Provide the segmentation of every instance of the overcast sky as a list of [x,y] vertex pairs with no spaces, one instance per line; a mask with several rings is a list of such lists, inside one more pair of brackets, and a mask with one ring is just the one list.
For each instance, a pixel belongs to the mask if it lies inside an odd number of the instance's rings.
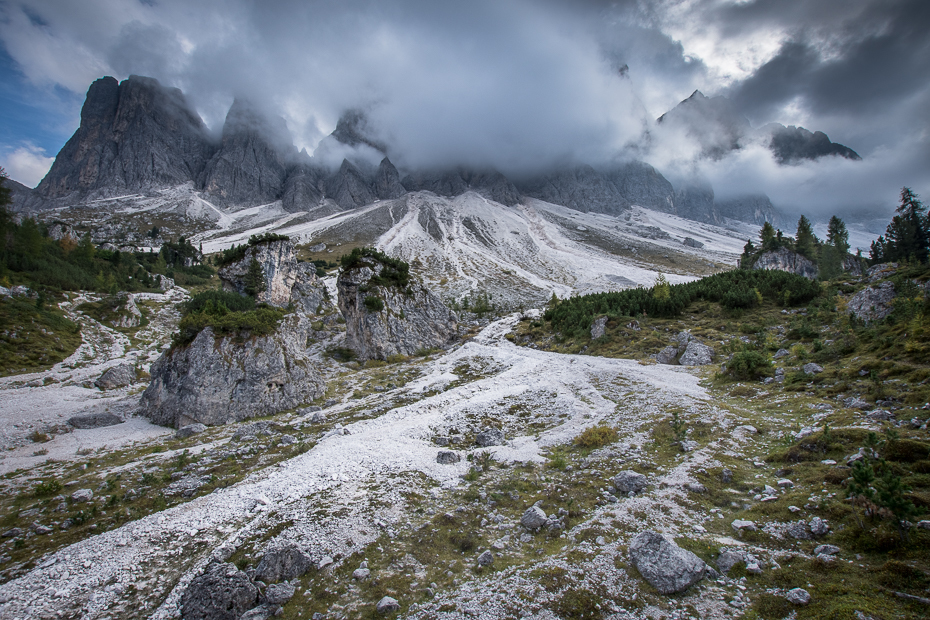
[[[930,198],[930,2],[924,0],[704,0],[605,2],[590,1],[284,0],[33,0],[0,2],[0,162],[13,178],[33,187],[46,172],[58,150],[78,126],[80,107],[90,82],[102,76],[148,75],[182,89],[209,126],[218,130],[234,96],[247,97],[284,116],[298,146],[312,151],[347,107],[364,107],[402,166],[454,164],[493,165],[510,174],[569,162],[604,162],[650,133],[654,139],[637,153],[673,179],[692,172],[710,179],[719,195],[762,190],[780,207],[822,213],[892,207],[903,184]],[[655,133],[654,120],[697,89],[709,96],[727,95],[756,128],[771,121],[822,131],[861,154],[861,162],[830,158],[799,166],[778,166],[765,148],[746,148],[716,162],[688,160],[691,146]]]

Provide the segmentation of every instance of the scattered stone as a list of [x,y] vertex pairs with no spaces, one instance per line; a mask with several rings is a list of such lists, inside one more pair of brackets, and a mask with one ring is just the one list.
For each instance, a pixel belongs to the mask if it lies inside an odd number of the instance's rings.
[[793,513],[796,513],[801,511],[801,508],[798,507],[793,505],[789,505],[791,506],[788,506],[788,510]]
[[305,416],[309,414],[320,412],[322,411],[322,407],[318,406],[308,406],[297,410],[297,414],[300,416]]
[[835,555],[839,553],[841,549],[835,545],[827,544],[823,544],[816,547],[814,551],[814,555],[824,555],[831,556]]
[[721,472],[720,478],[722,482],[727,483],[732,482],[733,476],[733,471],[725,467]]
[[811,597],[807,591],[801,588],[795,588],[788,591],[785,598],[791,603],[795,605],[806,605],[810,603]]
[[123,420],[117,416],[109,413],[100,412],[96,413],[83,414],[71,417],[67,422],[76,429],[91,429],[111,426],[123,423]]
[[297,439],[293,435],[285,434],[280,437],[278,445],[283,446],[293,445],[293,444],[297,443]]
[[261,605],[252,609],[251,609],[241,616],[238,620],[268,620],[273,617],[276,613],[278,606],[267,604],[269,605]]
[[285,582],[272,584],[267,587],[264,592],[264,596],[267,603],[273,605],[282,605],[288,602],[295,595],[295,586]]
[[71,501],[77,503],[82,503],[91,501],[93,498],[93,491],[90,489],[81,489],[71,494]]
[[786,529],[788,534],[794,538],[800,540],[809,540],[811,537],[807,524],[803,521],[797,521],[789,524]]
[[604,336],[606,332],[606,326],[608,319],[605,315],[596,319],[595,319],[592,325],[590,332],[591,339],[595,340]]
[[778,487],[785,488],[790,488],[794,486],[794,482],[789,479],[781,479],[776,482]]
[[686,349],[679,359],[679,363],[684,366],[700,366],[712,364],[714,356],[714,350],[708,346],[692,340],[688,344]]
[[677,363],[676,359],[679,352],[677,346],[671,345],[666,347],[656,354],[656,360],[659,364],[674,365]]
[[39,535],[45,535],[53,533],[53,529],[49,527],[40,524],[34,523],[33,528],[34,532]]
[[520,522],[527,530],[535,530],[541,527],[546,523],[547,515],[539,506],[532,506],[525,511],[521,518]]
[[682,244],[688,247],[699,249],[704,247],[704,244],[690,237],[685,237]]
[[617,490],[621,494],[637,493],[641,491],[647,486],[648,482],[646,476],[631,470],[626,470],[618,473],[613,479],[613,485]]
[[13,538],[21,536],[23,534],[23,530],[19,528],[15,527],[4,532],[2,536],[6,538]]
[[451,451],[440,451],[437,456],[436,462],[440,464],[452,464],[460,462],[461,458],[460,455],[455,452]]
[[482,447],[497,446],[504,444],[505,439],[503,431],[497,429],[489,428],[478,433],[476,437],[476,444]]
[[888,421],[895,420],[895,416],[890,411],[881,409],[876,409],[867,413],[866,416],[869,420],[876,421]]
[[685,488],[691,492],[696,493],[705,493],[707,489],[704,485],[698,482],[690,482],[685,484]]
[[826,535],[829,531],[829,527],[825,521],[819,517],[815,517],[810,520],[809,527],[812,534],[817,537]]
[[731,525],[732,528],[737,531],[757,531],[757,526],[753,521],[745,520],[741,520],[737,519],[732,522]]
[[844,407],[851,409],[859,409],[861,410],[869,408],[870,406],[868,402],[859,397],[850,397],[843,400]]
[[175,432],[175,439],[185,439],[197,434],[204,432],[207,428],[204,424],[198,423],[194,423],[182,427]]
[[480,554],[477,559],[477,564],[480,566],[486,566],[491,564],[495,560],[493,555],[490,551],[486,550]]
[[357,580],[361,580],[368,579],[371,573],[367,567],[362,567],[353,571],[353,578]]
[[106,370],[95,382],[95,386],[102,390],[108,390],[120,388],[130,385],[136,378],[136,370],[133,365],[124,363],[112,367]]
[[206,570],[189,584],[181,598],[181,616],[186,620],[236,620],[252,607],[258,597],[258,588],[250,581],[248,576],[230,563],[214,562],[207,566]]
[[804,373],[809,375],[822,373],[824,368],[820,365],[812,362],[811,363],[805,364],[802,369]]
[[267,583],[273,583],[283,580],[290,580],[300,576],[307,572],[313,564],[312,559],[294,543],[288,543],[273,549],[266,551],[256,569],[254,578]]
[[334,559],[330,556],[326,555],[328,556],[323,556],[320,560],[317,565],[317,569],[322,571],[323,570],[334,563]]
[[724,550],[719,555],[715,563],[718,570],[725,575],[735,566],[740,563],[745,561],[745,555],[742,551]]
[[686,590],[704,577],[706,569],[705,563],[692,552],[682,549],[654,531],[646,531],[637,535],[630,544],[629,550],[632,563],[642,576],[662,594],[673,594]]
[[791,354],[790,353],[789,351],[783,348],[779,348],[773,356],[773,359],[780,359],[784,357],[786,357]]
[[382,615],[398,611],[400,610],[400,606],[397,600],[389,596],[385,596],[376,604],[376,611]]

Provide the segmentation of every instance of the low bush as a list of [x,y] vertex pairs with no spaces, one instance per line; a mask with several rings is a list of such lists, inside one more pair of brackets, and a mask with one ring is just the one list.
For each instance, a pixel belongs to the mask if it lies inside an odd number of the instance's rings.
[[736,353],[727,364],[726,374],[738,380],[745,380],[756,379],[763,376],[768,376],[772,374],[772,363],[768,356],[758,351],[750,350],[744,350]]
[[579,447],[585,449],[596,449],[617,441],[619,437],[617,431],[613,428],[602,424],[597,426],[590,427],[586,429],[574,439],[574,444]]

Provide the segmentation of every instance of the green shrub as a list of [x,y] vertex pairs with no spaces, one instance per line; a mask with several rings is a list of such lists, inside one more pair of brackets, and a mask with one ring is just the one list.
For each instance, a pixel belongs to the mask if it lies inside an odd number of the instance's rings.
[[372,312],[381,312],[384,308],[384,302],[379,296],[369,295],[365,297],[363,302],[365,307]]
[[744,350],[736,353],[727,364],[727,368],[726,373],[732,377],[739,380],[747,380],[754,379],[764,376],[769,376],[772,372],[772,363],[768,356],[758,351],[750,350]]
[[368,247],[354,248],[349,254],[343,256],[340,260],[341,265],[344,270],[349,270],[359,265],[364,258],[371,258],[382,264],[382,270],[380,274],[371,278],[371,284],[377,286],[396,286],[400,288],[406,288],[409,283],[409,266],[406,262],[392,258],[374,248]]
[[234,292],[219,290],[210,290],[196,294],[189,300],[181,305],[182,313],[187,314],[197,313],[206,311],[215,314],[233,312],[247,312],[255,309],[256,305],[254,298],[238,294]]
[[34,487],[34,495],[37,497],[42,497],[54,495],[62,489],[62,483],[55,479],[41,482]]
[[216,336],[236,335],[241,337],[248,336],[252,337],[268,335],[274,332],[284,315],[284,310],[264,306],[247,312],[231,312],[224,314],[212,314],[206,311],[187,315],[180,320],[179,331],[175,338],[175,345],[182,345],[190,343],[204,328],[211,327]]
[[585,449],[595,449],[617,441],[619,437],[617,432],[614,428],[601,424],[601,425],[590,427],[586,429],[574,439],[574,444],[579,447]]

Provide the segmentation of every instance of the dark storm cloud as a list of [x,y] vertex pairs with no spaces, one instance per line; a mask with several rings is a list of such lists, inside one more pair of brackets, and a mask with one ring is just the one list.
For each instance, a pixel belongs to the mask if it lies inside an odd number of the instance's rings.
[[[928,193],[930,64],[928,3],[924,0],[734,0],[631,0],[619,2],[537,0],[442,2],[431,0],[221,0],[140,2],[136,0],[10,0],[0,5],[0,40],[35,89],[63,88],[80,95],[100,75],[148,75],[182,89],[209,126],[219,130],[234,96],[284,116],[298,146],[313,150],[347,108],[365,108],[380,140],[390,144],[395,163],[408,166],[489,165],[514,173],[572,162],[601,163],[627,148],[678,179],[696,172],[712,179],[719,194],[741,191],[755,182],[777,202],[837,209],[848,201],[877,202],[906,182]],[[707,95],[728,94],[755,125],[776,121],[821,130],[864,155],[864,162],[823,162],[797,167],[778,167],[765,149],[755,145],[718,162],[694,162],[700,149],[685,136],[656,130],[654,120],[699,88]]]

